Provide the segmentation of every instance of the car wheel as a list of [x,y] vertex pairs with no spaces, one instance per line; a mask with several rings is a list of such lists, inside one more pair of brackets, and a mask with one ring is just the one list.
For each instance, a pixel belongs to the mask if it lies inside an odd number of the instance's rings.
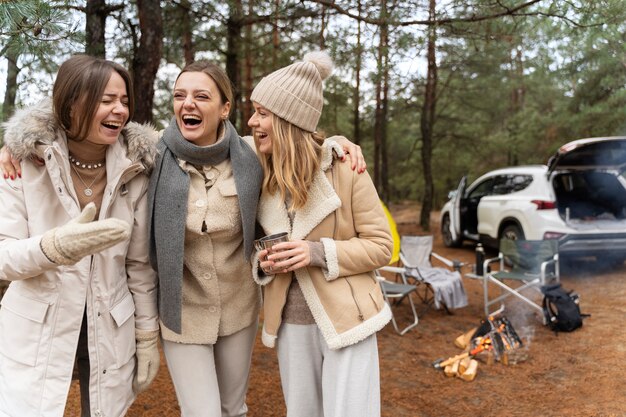
[[452,236],[451,229],[452,226],[449,214],[445,214],[442,220],[441,229],[442,237],[444,245],[448,247],[460,247],[462,240],[459,235],[455,240]]
[[507,224],[502,230],[500,234],[500,239],[522,240],[526,239],[523,231],[518,225],[514,224]]

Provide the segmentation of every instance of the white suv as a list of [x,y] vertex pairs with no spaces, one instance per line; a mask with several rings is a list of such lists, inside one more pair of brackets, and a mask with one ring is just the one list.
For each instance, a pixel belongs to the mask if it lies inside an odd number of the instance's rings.
[[444,243],[448,246],[459,246],[464,239],[479,241],[496,248],[501,238],[538,240],[545,239],[559,239],[559,251],[563,254],[596,256],[605,253],[620,261],[626,259],[626,143],[626,137],[584,139],[572,142],[561,147],[546,165],[521,166],[494,170],[482,176],[466,188],[466,177],[462,178],[458,189],[450,193],[450,199],[444,206],[441,213],[441,227]]

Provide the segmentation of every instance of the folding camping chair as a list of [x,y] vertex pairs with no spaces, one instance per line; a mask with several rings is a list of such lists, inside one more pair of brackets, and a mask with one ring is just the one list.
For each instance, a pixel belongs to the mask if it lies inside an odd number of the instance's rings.
[[[490,306],[500,303],[503,307],[502,301],[510,296],[514,296],[542,314],[542,305],[521,293],[527,290],[534,290],[541,294],[540,288],[552,280],[559,282],[559,271],[558,242],[554,240],[519,240],[501,239],[499,257],[486,260],[484,264],[483,275],[484,307],[485,315],[490,316]],[[494,284],[501,290],[499,296],[491,298],[489,292],[490,284]],[[499,271],[489,272],[489,264],[499,263]]]
[[[392,315],[392,324],[395,330],[398,334],[403,335],[418,324],[418,317],[414,302],[411,296],[412,292],[417,294],[417,286],[404,283],[399,283],[387,280],[381,274],[379,270],[376,270],[375,272],[381,288],[385,301],[390,307]],[[400,329],[394,310],[399,309],[402,302],[405,298],[407,299],[412,313],[413,321],[402,329]],[[392,267],[384,267],[389,268],[395,269]]]
[[[401,236],[400,241],[400,260],[402,264],[402,268],[392,267],[384,267],[380,269],[401,275],[403,284],[415,284],[418,288],[418,296],[427,307],[433,306],[437,309],[444,308],[449,314],[451,309],[465,307],[468,303],[461,276],[459,271],[463,264],[456,261],[452,261],[433,252],[433,236]],[[436,259],[447,267],[434,267],[431,263],[431,258]]]

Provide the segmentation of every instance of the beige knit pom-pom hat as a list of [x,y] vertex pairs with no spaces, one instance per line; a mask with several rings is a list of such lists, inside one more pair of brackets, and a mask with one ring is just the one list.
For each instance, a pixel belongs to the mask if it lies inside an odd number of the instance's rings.
[[323,94],[322,81],[332,73],[333,63],[329,55],[324,51],[317,51],[306,54],[301,61],[280,69],[266,76],[260,81],[251,94],[251,101],[256,102],[281,118],[309,132],[315,132],[320,118],[323,105]]

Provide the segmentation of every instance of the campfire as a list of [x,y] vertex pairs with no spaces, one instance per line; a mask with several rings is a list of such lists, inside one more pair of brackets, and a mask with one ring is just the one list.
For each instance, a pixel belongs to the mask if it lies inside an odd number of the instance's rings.
[[508,366],[508,356],[510,352],[522,346],[522,341],[508,319],[502,315],[502,308],[481,322],[480,326],[458,337],[455,341],[456,346],[465,350],[463,353],[446,359],[439,359],[432,364],[437,369],[442,369],[447,376],[456,376],[467,381],[472,381],[476,376],[478,364],[474,357],[484,352],[487,352],[487,364],[492,363],[494,359]]

